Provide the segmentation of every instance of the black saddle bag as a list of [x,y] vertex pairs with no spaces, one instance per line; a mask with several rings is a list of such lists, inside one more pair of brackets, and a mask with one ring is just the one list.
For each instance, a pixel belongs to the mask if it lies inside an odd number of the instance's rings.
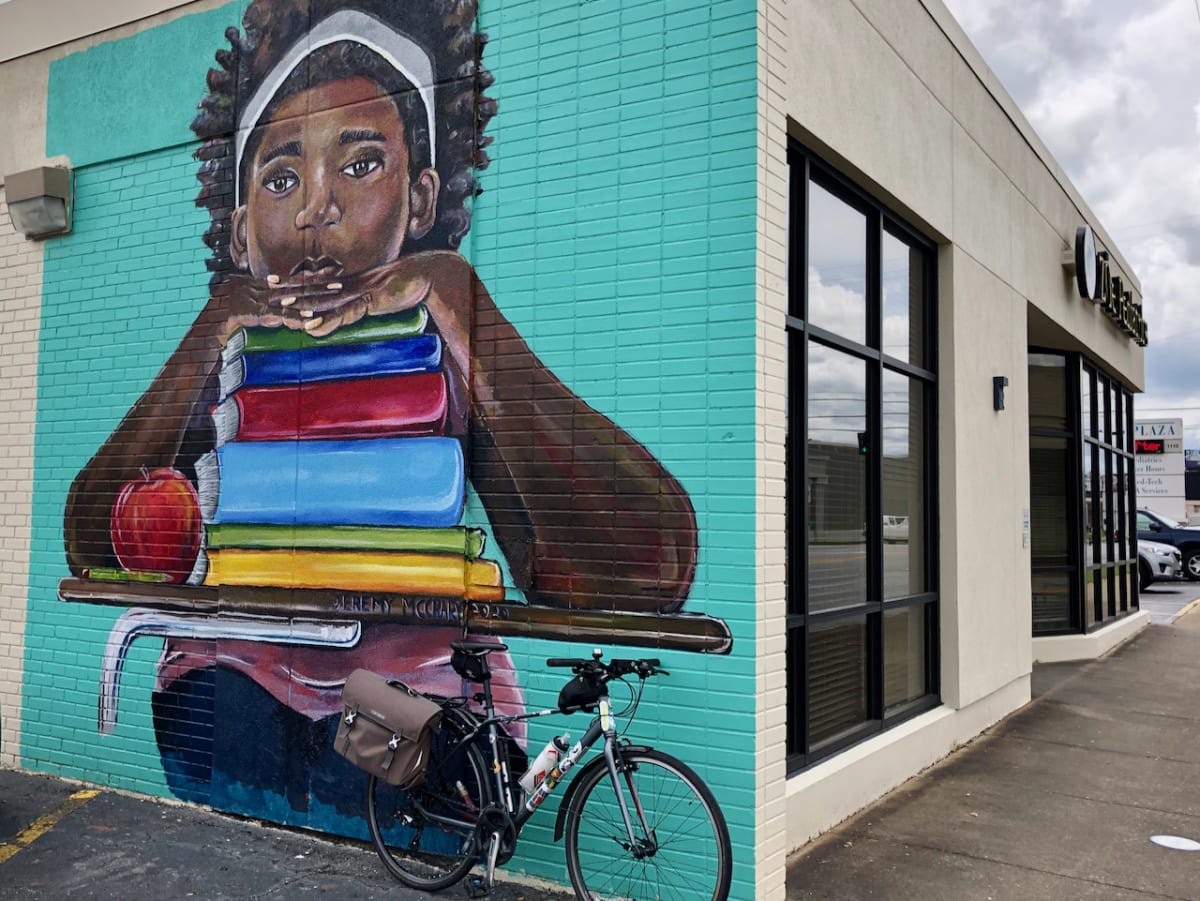
[[433,731],[440,725],[441,707],[405,684],[359,668],[349,675],[342,693],[343,712],[335,740],[335,750],[360,768],[393,785],[409,788],[423,784],[430,751]]

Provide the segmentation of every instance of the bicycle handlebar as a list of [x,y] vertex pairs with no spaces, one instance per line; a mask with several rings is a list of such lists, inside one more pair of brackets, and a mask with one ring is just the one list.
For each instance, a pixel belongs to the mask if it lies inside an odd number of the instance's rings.
[[596,658],[591,660],[579,658],[548,658],[546,664],[550,667],[570,667],[574,673],[585,673],[602,676],[607,680],[619,678],[635,673],[641,680],[656,675],[669,675],[668,671],[661,669],[661,662],[659,658],[631,659],[614,658],[607,664]]

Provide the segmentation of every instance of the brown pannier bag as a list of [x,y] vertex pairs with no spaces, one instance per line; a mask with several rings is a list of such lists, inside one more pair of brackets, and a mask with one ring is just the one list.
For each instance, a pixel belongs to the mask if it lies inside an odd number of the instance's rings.
[[342,693],[343,713],[335,740],[335,750],[360,768],[393,785],[408,788],[423,784],[434,730],[440,725],[441,707],[405,684],[363,669],[356,669],[347,679]]

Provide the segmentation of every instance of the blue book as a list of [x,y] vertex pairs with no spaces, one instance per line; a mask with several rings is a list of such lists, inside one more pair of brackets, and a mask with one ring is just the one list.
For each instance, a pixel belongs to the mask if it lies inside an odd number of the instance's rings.
[[204,456],[196,465],[201,508],[207,523],[274,523],[281,524],[443,527],[459,525],[465,501],[465,468],[462,447],[457,439],[438,437],[355,440],[231,442]]
[[441,340],[437,335],[424,334],[414,337],[347,345],[325,345],[294,350],[248,352],[229,362],[220,371],[220,385],[222,397],[227,397],[241,386],[288,385],[310,382],[437,371],[441,361]]

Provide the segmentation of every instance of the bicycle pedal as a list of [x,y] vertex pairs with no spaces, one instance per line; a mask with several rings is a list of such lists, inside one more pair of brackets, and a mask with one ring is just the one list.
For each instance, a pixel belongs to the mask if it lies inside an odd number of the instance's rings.
[[491,888],[486,877],[481,875],[470,875],[467,880],[468,898],[483,898],[491,895]]

